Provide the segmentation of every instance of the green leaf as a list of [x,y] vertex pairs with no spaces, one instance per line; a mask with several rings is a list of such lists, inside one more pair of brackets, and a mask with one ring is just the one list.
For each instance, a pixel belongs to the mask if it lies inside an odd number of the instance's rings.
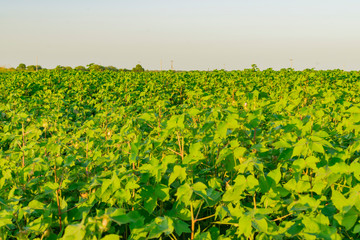
[[190,204],[190,200],[192,196],[193,190],[190,186],[190,185],[186,183],[178,187],[177,191],[175,195],[177,196],[177,200],[178,200],[188,205]]
[[322,154],[326,153],[324,151],[324,149],[321,143],[317,142],[310,142],[309,145],[309,149],[313,151],[314,152],[322,153]]
[[104,193],[112,183],[113,181],[110,179],[105,179],[102,183],[101,190],[101,194],[105,194]]
[[44,186],[45,193],[48,193],[46,194],[52,193],[59,188],[59,184],[57,183],[51,182],[47,182]]
[[204,156],[202,152],[201,151],[202,146],[203,148],[203,143],[201,142],[198,142],[191,144],[189,151],[189,154],[185,156],[184,160],[183,161],[184,164],[194,164],[200,160],[204,158]]
[[174,167],[173,172],[170,174],[169,181],[168,185],[170,185],[178,178],[181,182],[185,180],[187,175],[186,172],[186,168],[182,168],[181,166],[177,165],[175,166]]
[[311,156],[305,159],[306,166],[308,166],[310,168],[315,169],[313,170],[317,169],[317,168],[316,164],[321,161],[317,158],[313,156]]
[[225,122],[223,122],[219,124],[216,131],[215,138],[217,137],[220,138],[226,138],[227,132],[227,123]]
[[250,215],[243,215],[239,220],[238,225],[236,233],[239,237],[243,235],[247,238],[249,238],[251,236],[252,232],[252,219]]
[[114,234],[110,234],[108,235],[104,236],[106,237],[101,238],[101,240],[119,240],[120,238],[120,236]]
[[130,163],[135,163],[137,159],[138,153],[139,152],[138,145],[137,143],[131,143],[130,160],[129,158],[130,162],[129,160]]
[[158,217],[153,220],[146,228],[148,229],[149,233],[148,239],[158,238],[163,234],[168,235],[174,231],[174,224],[171,218],[170,218],[166,216],[164,217]]
[[260,217],[256,217],[252,222],[252,225],[261,232],[267,233],[265,232],[267,232],[268,224],[265,218],[258,216]]
[[360,224],[356,224],[358,225],[355,225],[353,232],[355,234],[360,232]]
[[236,157],[238,159],[244,156],[244,155],[247,150],[246,148],[242,147],[237,147],[234,151],[234,157]]
[[264,176],[260,176],[259,179],[259,185],[262,193],[265,193],[269,191],[271,186],[268,182]]
[[45,224],[44,221],[43,216],[42,216],[38,218],[28,224],[27,228],[33,231],[36,231],[37,232],[46,230],[48,224]]
[[12,222],[13,215],[5,210],[2,210],[0,213],[0,227],[7,226],[5,225],[10,225],[14,224]]
[[186,126],[184,126],[185,115],[183,114],[181,115],[175,115],[171,116],[171,117],[167,122],[167,127],[165,128],[170,129],[177,128],[182,129]]
[[274,143],[274,145],[273,143],[274,147],[279,148],[292,148],[292,145],[284,140],[280,139],[282,140],[278,140],[280,141]]
[[189,224],[186,223],[180,220],[174,220],[174,227],[177,234],[178,235],[180,236],[182,233],[191,233],[190,227]]
[[206,232],[200,233],[197,232],[195,235],[195,236],[194,240],[212,240],[212,238],[210,232]]
[[137,211],[132,211],[126,214],[125,215],[120,212],[114,212],[114,213],[109,215],[110,219],[119,225],[123,225],[125,224],[132,223],[136,226],[142,226],[145,218]]
[[151,116],[149,113],[144,113],[138,118],[144,119],[142,120],[153,121],[155,119],[152,114]]
[[241,185],[243,186],[238,186],[230,187],[224,194],[222,198],[223,201],[226,202],[238,202],[243,198],[242,194],[246,187],[246,184]]
[[351,209],[354,204],[355,203],[350,203],[339,191],[332,189],[332,195],[331,199],[334,205],[341,213],[345,213]]
[[296,156],[300,156],[304,154],[305,148],[306,150],[307,140],[305,139],[300,139],[295,145],[295,149],[294,147],[292,157]]
[[334,218],[338,221],[340,225],[344,226],[347,229],[345,230],[350,230],[355,224],[359,214],[353,207],[352,209],[345,213],[345,214],[341,212],[335,215],[334,214]]
[[258,186],[259,186],[259,182],[257,178],[253,175],[249,175],[246,179],[246,180],[248,191],[253,189]]
[[116,174],[116,172],[113,172],[113,175],[111,181],[112,192],[114,192],[120,189],[121,185],[120,180]]
[[31,209],[42,209],[40,210],[44,209],[45,204],[42,203],[36,200],[34,200],[32,201],[28,204],[28,207]]
[[64,236],[60,239],[65,240],[79,240],[84,238],[86,233],[85,228],[82,224],[77,224],[75,225],[68,225],[65,230]]
[[278,184],[280,182],[281,178],[281,174],[280,167],[276,168],[278,169],[273,170],[268,173],[267,177],[271,178],[275,183],[276,184]]
[[193,183],[192,187],[194,191],[203,191],[207,189],[207,187],[204,183],[200,182],[198,182],[194,184]]
[[144,208],[151,214],[154,210],[157,205],[158,198],[159,200],[165,201],[169,199],[169,190],[170,190],[167,186],[160,184],[159,184],[154,187],[150,186],[145,187],[143,191],[142,189],[141,195],[144,200]]

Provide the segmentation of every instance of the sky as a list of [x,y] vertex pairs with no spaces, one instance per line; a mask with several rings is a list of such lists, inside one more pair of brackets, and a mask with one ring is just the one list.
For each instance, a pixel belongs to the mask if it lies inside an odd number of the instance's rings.
[[140,63],[146,70],[169,69],[173,60],[174,70],[203,70],[224,69],[229,70],[251,68],[251,64],[256,64],[261,69],[271,68],[276,69],[292,67],[299,70],[306,68],[360,70],[360,0],[354,0],[187,0],[30,0],[0,0],[0,66],[15,67],[22,63],[33,65],[38,64],[47,68],[53,68],[59,65],[73,67],[93,63],[120,68],[131,68]]

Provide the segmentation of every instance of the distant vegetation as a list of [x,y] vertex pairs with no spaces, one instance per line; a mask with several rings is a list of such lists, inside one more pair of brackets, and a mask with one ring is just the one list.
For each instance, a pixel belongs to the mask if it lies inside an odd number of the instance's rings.
[[139,64],[138,64],[131,70],[134,72],[144,72],[145,71],[143,67]]
[[[124,68],[123,69],[114,67],[115,66],[104,66],[92,63],[91,63],[86,66],[87,67],[81,66],[77,66],[73,68],[69,66],[63,66],[59,65],[54,68],[53,70],[59,71],[68,71],[72,70],[83,71],[96,71],[100,72],[107,71],[111,71],[115,72],[122,71],[126,72],[128,71],[139,72],[143,72],[146,70],[139,64],[138,64],[131,70]],[[42,70],[51,70],[53,69],[49,69],[43,68],[39,65],[32,65],[26,66],[26,64],[22,63],[20,63],[16,68],[12,68],[0,67],[0,72],[19,71],[23,71],[32,72]]]

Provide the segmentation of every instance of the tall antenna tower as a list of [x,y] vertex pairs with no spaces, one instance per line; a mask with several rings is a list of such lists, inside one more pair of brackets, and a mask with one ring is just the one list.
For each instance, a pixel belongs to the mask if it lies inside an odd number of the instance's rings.
[[38,57],[36,57],[36,73],[38,70]]
[[293,68],[293,59],[288,60],[290,61],[290,67]]
[[171,70],[174,70],[173,63],[175,61],[171,60]]
[[162,60],[160,60],[160,71],[162,71]]

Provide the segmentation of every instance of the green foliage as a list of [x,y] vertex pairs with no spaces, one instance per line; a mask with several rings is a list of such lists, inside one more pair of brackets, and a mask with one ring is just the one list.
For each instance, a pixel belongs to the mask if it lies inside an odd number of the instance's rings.
[[64,70],[69,71],[71,71],[73,69],[69,66],[65,66],[67,67],[59,65],[54,69],[57,71],[66,71]]
[[16,69],[16,70],[21,71],[27,70],[26,69],[26,65],[24,63],[20,63]]
[[103,66],[96,64],[92,63],[88,65],[87,64],[88,70],[92,71],[96,71],[100,72],[105,71],[106,68]]
[[138,72],[136,73],[142,72],[146,71],[145,70],[140,64],[138,64],[131,70],[134,72]]
[[243,71],[183,72],[152,72],[98,71],[96,65],[89,65],[89,71],[70,70],[66,71],[48,70],[36,72],[19,71],[0,73],[0,92],[8,94],[0,94],[0,239],[264,239],[360,239],[360,72],[306,70],[302,72],[286,69],[280,71],[249,69]]
[[109,71],[115,71],[115,72],[119,70],[115,67],[113,66],[107,66],[105,69]]
[[39,65],[35,66],[37,65],[30,65],[25,68],[29,71],[33,71],[40,70],[43,68]]
[[2,73],[7,72],[11,72],[16,70],[13,68],[0,67],[0,72]]
[[86,68],[83,66],[78,66],[74,68],[75,70],[82,71],[86,71]]
[[256,64],[252,64],[251,66],[253,71],[259,71],[259,69],[257,65]]

